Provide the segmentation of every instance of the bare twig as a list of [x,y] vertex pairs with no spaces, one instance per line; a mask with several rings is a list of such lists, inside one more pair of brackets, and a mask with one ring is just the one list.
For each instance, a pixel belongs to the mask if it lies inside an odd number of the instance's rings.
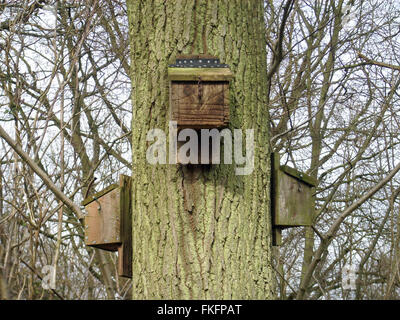
[[20,146],[6,133],[2,126],[0,126],[0,135],[14,150],[29,166],[43,181],[47,186],[54,194],[60,200],[66,205],[76,214],[78,219],[83,218],[84,214],[81,210],[78,205],[77,205],[70,199],[59,189],[42,169],[38,166],[34,160],[30,158],[28,154],[22,150]]

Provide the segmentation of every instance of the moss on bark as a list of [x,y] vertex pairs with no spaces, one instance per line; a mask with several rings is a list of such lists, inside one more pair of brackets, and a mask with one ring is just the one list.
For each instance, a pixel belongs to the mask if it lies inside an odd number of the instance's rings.
[[[273,273],[271,265],[271,227],[269,207],[269,181],[270,177],[267,92],[266,87],[266,52],[264,36],[263,1],[250,0],[190,1],[173,0],[163,1],[147,1],[127,0],[130,29],[131,53],[133,170],[133,299],[273,299]],[[218,56],[223,63],[229,64],[235,76],[230,87],[231,129],[255,129],[255,165],[253,173],[247,176],[236,176],[234,165],[199,166],[185,167],[177,165],[149,165],[146,160],[146,151],[149,145],[145,138],[149,129],[159,128],[168,133],[169,109],[167,67],[178,54],[199,53],[204,52],[204,40],[209,54]]]

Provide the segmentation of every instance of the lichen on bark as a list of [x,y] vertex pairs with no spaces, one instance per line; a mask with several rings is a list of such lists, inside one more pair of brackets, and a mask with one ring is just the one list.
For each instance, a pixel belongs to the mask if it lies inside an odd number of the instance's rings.
[[[216,1],[198,0],[138,1],[127,0],[130,32],[132,98],[133,196],[132,204],[133,218],[133,299],[273,299],[273,271],[271,265],[271,232],[269,186],[270,175],[268,117],[266,78],[266,51],[264,35],[263,0],[223,0]],[[255,139],[255,160],[253,173],[246,176],[235,175],[235,165],[190,166],[170,165],[150,165],[146,160],[146,151],[150,143],[145,141],[148,129],[159,128],[168,134],[169,108],[169,92],[167,76],[167,67],[178,54],[203,53],[205,41],[208,53],[219,57],[223,63],[229,64],[235,76],[230,86],[230,129],[254,129]]]

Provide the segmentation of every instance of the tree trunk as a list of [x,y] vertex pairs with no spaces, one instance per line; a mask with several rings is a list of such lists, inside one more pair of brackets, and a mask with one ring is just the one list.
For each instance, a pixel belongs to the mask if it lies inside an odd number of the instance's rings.
[[[275,297],[271,261],[271,249],[269,131],[266,79],[266,50],[263,1],[224,0],[216,1],[199,0],[187,1],[147,1],[127,0],[131,43],[131,71],[133,118],[132,123],[133,171],[133,299],[270,299]],[[145,138],[149,129],[160,128],[168,135],[169,109],[169,90],[167,76],[167,65],[173,62],[177,54],[206,53],[220,57],[222,63],[228,63],[235,77],[230,86],[230,129],[254,129],[254,143],[255,147],[254,170],[250,175],[235,175],[235,165],[151,165],[146,160],[146,151],[150,144]]]

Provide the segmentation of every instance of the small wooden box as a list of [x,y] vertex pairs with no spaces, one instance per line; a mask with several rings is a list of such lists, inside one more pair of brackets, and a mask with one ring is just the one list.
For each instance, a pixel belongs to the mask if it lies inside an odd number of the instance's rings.
[[92,247],[109,251],[118,251],[119,255],[118,270],[120,276],[131,277],[132,270],[131,266],[132,262],[132,221],[131,198],[131,177],[120,175],[120,179],[119,184],[114,184],[99,192],[90,196],[81,203],[86,207],[87,214],[85,217],[85,244]]
[[170,82],[170,102],[171,120],[177,122],[178,129],[185,128],[199,129],[204,128],[216,128],[228,126],[229,121],[229,83],[232,78],[232,73],[227,65],[220,64],[219,59],[213,57],[197,55],[177,58],[175,65],[171,65],[168,69],[168,75]]
[[303,226],[312,226],[314,217],[315,205],[315,188],[318,182],[312,177],[287,166],[280,166],[279,154],[275,153],[272,156],[272,176],[271,191],[272,213],[272,220],[274,228],[279,229],[290,227]]
[[120,210],[121,192],[118,184],[113,184],[105,189],[85,199],[82,203],[85,207],[88,214],[85,217],[85,241],[86,245],[110,251],[117,251],[118,247],[121,243],[120,228]]

